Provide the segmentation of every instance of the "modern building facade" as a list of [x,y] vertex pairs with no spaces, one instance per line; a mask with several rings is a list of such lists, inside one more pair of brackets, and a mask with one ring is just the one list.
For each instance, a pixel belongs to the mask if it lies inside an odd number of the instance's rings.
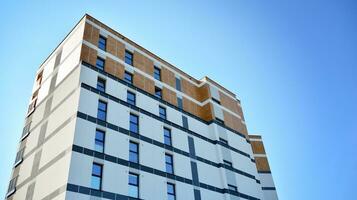
[[200,80],[195,79],[89,15],[85,15],[44,62],[37,72],[21,138],[6,198],[16,200],[48,200],[53,199],[84,200],[95,199],[196,200],[234,200],[238,199],[267,200],[278,199],[262,141],[260,136],[249,135],[246,126],[241,105],[234,94],[207,77]]

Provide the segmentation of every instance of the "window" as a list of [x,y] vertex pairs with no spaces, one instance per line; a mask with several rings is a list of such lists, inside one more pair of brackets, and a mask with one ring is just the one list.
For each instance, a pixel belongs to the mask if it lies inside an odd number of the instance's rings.
[[133,75],[130,73],[126,71],[125,72],[124,77],[124,81],[126,81],[128,83],[133,84]]
[[139,163],[139,145],[137,143],[130,141],[129,144],[129,161],[135,163]]
[[130,132],[135,133],[137,133],[138,135],[139,131],[139,120],[138,116],[134,115],[135,114],[130,114]]
[[100,35],[99,38],[98,45],[99,49],[104,50],[102,51],[106,51],[106,41],[107,39],[103,36]]
[[235,191],[236,193],[238,191],[236,186],[228,184],[228,189],[231,190]]
[[172,146],[172,143],[171,130],[167,128],[164,128],[164,144],[171,146]]
[[161,106],[159,106],[159,114],[160,118],[165,119],[166,119],[166,108],[165,108]]
[[138,175],[133,173],[129,173],[129,192],[128,196],[135,198],[139,198],[139,177]]
[[127,91],[127,102],[132,105],[135,105],[136,103],[136,95],[133,93],[129,91]]
[[161,69],[155,66],[154,67],[154,78],[157,80],[161,81]]
[[97,117],[99,119],[103,121],[106,121],[107,104],[106,102],[99,100],[98,106]]
[[182,116],[183,127],[186,129],[188,129],[188,120],[186,116]]
[[92,169],[91,186],[92,189],[101,190],[102,180],[102,170],[103,166],[99,164],[95,163],[93,163]]
[[183,109],[182,98],[178,97],[177,98],[178,107],[181,109]]
[[155,87],[155,96],[161,99],[162,99],[162,92],[161,88]]
[[129,52],[131,51],[125,50],[125,63],[130,64],[128,65],[133,65],[133,53]]
[[15,167],[21,163],[23,159],[24,149],[23,147],[22,149],[18,151],[16,157],[14,165]]
[[6,197],[8,197],[13,194],[16,190],[17,177],[16,177],[12,179],[9,184],[7,192]]
[[220,101],[212,97],[213,102],[218,103],[216,104],[221,104]]
[[96,63],[96,67],[101,70],[104,70],[105,62],[105,60],[99,57],[97,57]]
[[31,122],[29,122],[23,129],[21,140],[22,140],[28,136],[30,132],[30,130]]
[[224,144],[228,145],[228,141],[222,138],[219,138],[219,141]]
[[103,153],[104,151],[104,146],[105,132],[100,130],[96,130],[95,139],[95,151]]
[[168,198],[166,199],[171,200],[175,200],[175,185],[171,183],[167,183],[167,192]]
[[97,82],[97,89],[102,92],[105,92],[106,81],[103,79],[98,77]]
[[232,164],[232,162],[225,160],[223,160],[223,162],[226,166],[233,167]]
[[176,77],[175,79],[176,81],[176,89],[179,91],[181,91],[181,80],[180,79]]
[[173,156],[169,154],[165,154],[165,160],[166,168],[166,172],[172,174],[174,173],[173,160]]

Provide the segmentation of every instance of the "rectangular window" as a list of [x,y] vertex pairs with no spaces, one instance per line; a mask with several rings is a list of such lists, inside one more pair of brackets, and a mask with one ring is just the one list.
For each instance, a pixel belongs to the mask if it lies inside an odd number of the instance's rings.
[[161,69],[155,66],[154,67],[154,78],[157,80],[161,81]]
[[19,177],[14,177],[16,178],[13,178],[10,182],[8,186],[8,188],[7,192],[6,197],[8,197],[13,194],[16,190],[17,178]]
[[168,196],[167,200],[175,200],[176,195],[175,194],[175,185],[171,183],[167,183],[167,198]]
[[135,163],[139,163],[139,145],[137,143],[130,141],[129,144],[129,161]]
[[176,81],[176,89],[179,91],[181,91],[181,80],[180,79],[176,77],[175,79]]
[[182,116],[183,127],[186,129],[188,129],[188,120],[186,116]]
[[162,99],[162,92],[161,88],[155,87],[155,96],[161,99]]
[[139,131],[139,119],[137,115],[131,114],[130,115],[130,132],[135,133],[137,133],[138,135]]
[[31,122],[30,122],[23,128],[22,137],[21,135],[21,140],[25,139],[28,135],[29,135],[30,131]]
[[228,141],[222,138],[219,138],[219,141],[224,144],[228,145]]
[[160,118],[165,119],[166,119],[166,108],[165,108],[161,106],[159,106],[159,114]]
[[22,149],[18,151],[16,157],[14,165],[15,167],[21,163],[23,159],[24,149],[23,147]]
[[91,186],[92,189],[101,190],[102,180],[102,172],[103,166],[101,164],[93,163],[92,169]]
[[130,64],[128,65],[133,65],[133,53],[129,52],[131,51],[125,50],[125,63]]
[[102,51],[106,51],[106,41],[107,39],[103,36],[100,35],[99,38],[98,45],[99,49],[104,50]]
[[231,190],[235,191],[236,193],[238,191],[236,186],[228,184],[228,189]]
[[133,84],[133,75],[130,73],[126,71],[125,72],[124,77],[124,81],[128,83]]
[[95,151],[102,153],[104,153],[104,144],[105,136],[105,132],[97,129],[96,131],[95,138]]
[[103,121],[106,121],[107,104],[106,102],[99,100],[98,105],[97,118]]
[[171,130],[167,128],[164,128],[164,144],[171,146],[172,146],[172,141]]
[[139,177],[138,175],[133,173],[129,173],[129,189],[128,196],[135,198],[139,198]]
[[129,91],[127,91],[127,103],[131,104],[132,105],[136,105],[136,97],[135,93],[133,93]]
[[103,79],[98,77],[97,82],[97,89],[102,92],[105,92],[106,81]]
[[182,98],[178,97],[177,98],[178,107],[181,109],[183,109]]
[[232,162],[225,160],[223,160],[223,162],[226,166],[233,167]]
[[174,173],[173,160],[173,156],[169,154],[165,154],[165,158],[166,172],[172,174]]
[[101,70],[104,70],[105,62],[105,60],[99,57],[97,57],[96,63],[96,67]]

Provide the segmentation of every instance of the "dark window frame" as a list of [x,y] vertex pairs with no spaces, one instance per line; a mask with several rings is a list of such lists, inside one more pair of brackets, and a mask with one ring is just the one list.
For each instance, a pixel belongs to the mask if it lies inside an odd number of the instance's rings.
[[[127,93],[127,103],[131,104],[129,105],[134,105],[135,107],[136,103],[136,94],[128,90]],[[133,98],[134,99],[129,99],[129,96],[132,96]]]
[[176,90],[181,91],[182,91],[181,83],[181,79],[176,77],[175,78],[175,86]]
[[[166,173],[170,174],[174,174],[174,164],[173,155],[171,154],[165,153],[165,165]],[[167,161],[167,158],[170,158],[170,162]],[[170,169],[168,166],[171,167],[171,172],[167,169]]]
[[154,71],[153,75],[155,79],[161,81],[161,69],[159,67],[155,66],[154,67]]
[[[129,141],[129,162],[136,163],[138,164],[139,162],[139,143],[133,141]],[[136,146],[136,151],[133,151],[131,148],[131,146],[132,144]],[[131,155],[135,155],[136,159],[136,161],[132,160],[131,157],[132,159]]]
[[[102,153],[104,153],[105,147],[105,131],[98,129],[96,129],[95,136],[95,151]],[[97,146],[97,142],[102,145],[102,151],[98,151],[96,148]],[[97,133],[102,133],[103,135],[103,139],[101,140],[97,138]]]
[[224,139],[220,137],[219,140],[220,142],[221,140],[221,143],[228,145],[228,140]]
[[162,99],[162,89],[158,87],[155,87],[155,95],[157,98]]
[[[102,57],[97,56],[96,63],[96,67],[97,69],[102,70],[104,71],[105,67],[105,59],[101,58]],[[102,62],[104,64],[101,66],[98,65],[98,60]]]
[[[139,134],[139,116],[135,114],[131,113],[130,112],[129,121],[129,130],[132,134],[133,133]],[[136,126],[137,131],[135,132],[131,130],[131,126],[132,124]],[[137,122],[136,123],[131,121],[132,116],[134,116],[137,120]]]
[[[94,189],[92,185],[91,186],[91,188],[95,190],[99,190],[99,192],[102,188],[102,184],[103,170],[103,164],[98,163],[94,162],[92,166],[92,169],[91,178],[95,177],[99,178],[99,189],[95,188]],[[94,166],[99,166],[100,168],[100,175],[98,175],[93,172],[94,168]],[[92,182],[92,178],[91,180]],[[92,183],[91,181],[91,185]]]
[[[167,197],[172,196],[174,200],[176,199],[176,191],[175,184],[171,183],[167,183],[167,196],[169,196]],[[172,186],[172,192],[169,191],[169,185]],[[167,198],[169,199],[171,198]]]
[[178,97],[177,98],[177,104],[179,109],[183,109],[183,102],[182,98]]
[[224,125],[224,123],[225,125],[224,120],[217,118],[214,119],[220,124]]
[[107,43],[107,38],[101,35],[99,35],[98,44],[98,48],[104,51],[106,51]]
[[125,56],[124,60],[126,64],[133,66],[134,54],[131,52],[127,50],[125,50]]
[[229,167],[233,167],[233,163],[229,161],[225,160],[223,160],[223,164]]
[[97,80],[97,88],[96,86],[97,90],[98,90],[102,92],[105,92],[106,88],[106,80],[100,77],[98,77]]
[[[172,136],[171,129],[164,127],[164,144],[170,146],[172,146]],[[168,134],[168,135],[166,134],[167,132]]]
[[[107,114],[108,106],[107,102],[100,100],[98,102],[97,117],[99,120],[106,121],[107,117]],[[99,118],[100,117],[99,113],[101,112],[104,113],[104,118],[105,118],[104,120]],[[104,104],[105,106],[105,110],[102,109],[100,105],[100,104]]]
[[221,102],[217,99],[212,97],[212,101],[220,105],[221,105]]
[[228,184],[228,188],[229,190],[233,190],[233,191],[237,192],[238,190],[237,186],[233,186],[235,185]]
[[[129,72],[125,71],[124,74],[124,81],[128,83],[133,84],[133,74]],[[130,77],[130,80],[126,78],[129,77]]]
[[[139,185],[140,185],[139,174],[134,173],[130,172],[129,173],[129,178],[128,183],[129,187],[132,186],[132,187],[136,187],[137,189],[137,193],[135,197],[132,198],[139,198],[140,194],[140,190]],[[135,176],[136,178],[136,183],[130,183],[130,176]],[[131,197],[133,196],[128,195]]]
[[159,117],[162,119],[167,119],[167,112],[166,108],[167,107],[159,106]]

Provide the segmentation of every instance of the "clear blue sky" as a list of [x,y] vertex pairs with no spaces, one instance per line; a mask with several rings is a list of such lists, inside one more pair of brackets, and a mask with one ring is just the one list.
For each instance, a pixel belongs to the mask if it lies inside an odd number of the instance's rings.
[[356,199],[357,160],[356,156],[357,138],[357,93],[357,1],[340,0],[244,1],[180,1],[111,1],[57,1],[51,4],[40,1],[16,3],[2,3],[0,9],[0,20],[1,24],[0,39],[2,46],[0,50],[1,69],[0,78],[1,99],[0,126],[1,139],[0,144],[1,159],[0,164],[0,198],[4,198],[20,135],[35,73],[38,67],[83,15],[87,12],[196,78],[200,78],[206,75],[238,94],[241,99],[249,132],[262,134],[280,199],[288,200],[315,199]]

